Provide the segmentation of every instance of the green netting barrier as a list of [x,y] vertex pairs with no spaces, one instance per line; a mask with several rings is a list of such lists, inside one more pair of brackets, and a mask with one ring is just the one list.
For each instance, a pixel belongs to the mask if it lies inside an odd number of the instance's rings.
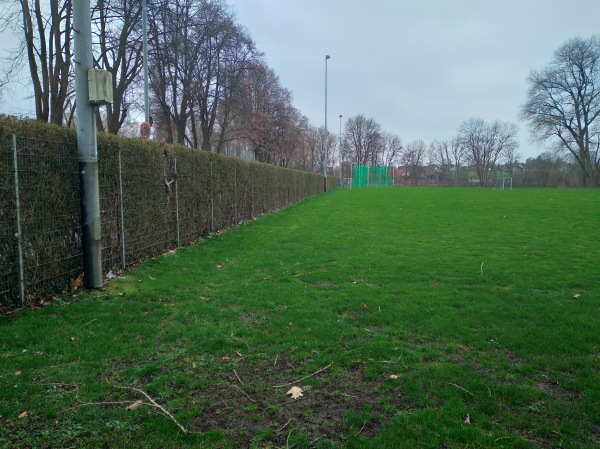
[[393,186],[393,180],[390,176],[390,171],[389,167],[381,165],[373,166],[367,166],[361,165],[354,167],[354,171],[352,185],[354,187],[378,187]]

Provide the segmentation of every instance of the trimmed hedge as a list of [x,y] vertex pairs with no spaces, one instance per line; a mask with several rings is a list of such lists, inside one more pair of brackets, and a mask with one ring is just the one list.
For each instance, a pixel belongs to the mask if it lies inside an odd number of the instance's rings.
[[[323,175],[296,171],[178,146],[99,133],[98,148],[103,268],[104,272],[130,265],[179,246],[191,244],[210,233],[279,209],[322,192]],[[78,277],[82,271],[78,167],[76,131],[35,121],[22,121],[0,115],[0,309],[20,305],[18,250],[19,240],[16,235],[15,184],[12,135],[17,135],[18,174],[21,223],[21,242],[27,303],[63,288],[69,280]],[[122,256],[123,240],[125,245],[125,261]],[[332,185],[337,185],[337,178],[331,178]]]

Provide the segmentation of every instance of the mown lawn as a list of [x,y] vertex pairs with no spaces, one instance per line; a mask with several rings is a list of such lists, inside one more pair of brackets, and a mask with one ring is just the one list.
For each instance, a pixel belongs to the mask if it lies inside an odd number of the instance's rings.
[[[333,191],[142,264],[102,290],[70,299],[58,297],[44,310],[23,310],[0,318],[0,447],[31,448],[482,448],[600,448],[600,190],[518,190],[500,192],[487,189],[371,188]],[[294,385],[305,393],[295,401],[285,394]]]

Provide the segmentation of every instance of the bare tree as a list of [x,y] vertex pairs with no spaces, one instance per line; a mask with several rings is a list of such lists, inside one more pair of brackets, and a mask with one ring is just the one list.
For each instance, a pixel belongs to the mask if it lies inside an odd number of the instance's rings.
[[72,0],[48,0],[42,3],[38,0],[4,0],[1,4],[3,11],[0,15],[4,26],[20,30],[22,34],[21,45],[13,60],[15,64],[20,64],[24,57],[28,63],[29,71],[34,91],[34,99],[37,119],[60,125],[64,123],[66,102],[72,93],[71,81],[73,76],[71,68],[72,50]]
[[[193,101],[191,118],[192,124],[193,146],[207,150],[211,150],[218,110],[225,95],[226,89],[230,87],[235,76],[237,59],[240,55],[239,45],[248,45],[253,48],[253,42],[247,38],[242,30],[234,24],[233,15],[219,2],[203,2],[199,12],[202,16],[196,18],[198,28],[195,34],[199,42],[199,51],[197,55],[192,85],[193,93]],[[194,135],[198,126],[201,132],[200,140]],[[248,50],[244,49],[241,54]]]
[[400,158],[402,152],[404,148],[401,138],[397,135],[386,132],[383,132],[381,136],[381,156],[382,164],[388,167],[392,167],[397,164]]
[[229,45],[225,48],[222,69],[222,93],[217,111],[216,124],[218,131],[218,138],[215,145],[218,153],[224,152],[225,144],[241,137],[240,129],[235,124],[239,124],[243,109],[243,99],[246,94],[246,76],[249,70],[261,61],[262,54],[256,50],[254,42],[246,32],[236,25],[233,40],[233,45]]
[[323,146],[322,144],[323,140],[322,131],[314,125],[308,125],[304,135],[304,147],[306,148],[307,156],[307,166],[312,171],[322,173],[322,162]]
[[3,76],[2,80],[0,80],[0,100],[2,100],[3,92],[5,87],[9,82],[10,78],[6,75],[3,74],[2,76]]
[[451,180],[457,180],[460,178],[461,168],[465,155],[463,146],[462,146],[458,137],[453,137],[448,140],[440,141],[434,141],[430,146],[430,159],[432,163],[438,165],[445,179],[451,182]]
[[526,102],[521,109],[521,116],[529,122],[532,136],[536,140],[558,139],[566,151],[572,155],[580,166],[583,173],[584,186],[600,186],[600,36],[593,36],[587,39],[577,37],[568,41],[556,51],[550,64],[542,70],[532,72],[529,77],[529,88]]
[[400,159],[401,163],[405,168],[405,177],[410,180],[412,184],[418,184],[418,178],[422,175],[424,158],[426,154],[426,143],[422,140],[417,140],[408,144],[402,153]]
[[[223,0],[152,0],[151,19],[151,71],[153,110],[157,120],[157,136],[163,136],[168,141],[184,144],[210,151],[225,152],[226,143],[236,139],[249,143],[262,160],[272,160],[274,136],[272,132],[267,136],[267,132],[279,118],[288,115],[287,104],[291,104],[291,94],[282,89],[275,74],[264,66],[252,40],[244,30],[235,23],[234,17]],[[278,95],[278,100],[270,101]]]
[[112,73],[113,103],[106,106],[102,111],[106,124],[100,118],[101,113],[97,112],[98,129],[117,134],[131,111],[135,105],[134,88],[135,83],[140,81],[140,74],[143,62],[141,28],[141,2],[137,0],[98,0],[93,10],[92,19],[95,56],[95,64]]
[[506,168],[510,177],[513,177],[515,168],[518,163],[518,161],[522,156],[516,151],[516,147],[510,146],[505,149],[503,156]]
[[153,107],[158,135],[163,135],[168,143],[192,143],[185,137],[191,114],[191,107],[193,95],[193,78],[196,70],[197,56],[200,51],[201,41],[197,35],[198,27],[194,27],[195,18],[200,17],[198,0],[154,0],[148,12],[150,29],[149,57],[152,62],[149,66],[149,73],[151,84]]
[[276,102],[275,98],[281,94],[285,95],[285,91],[280,91],[281,87],[278,79],[273,70],[268,68],[265,64],[258,63],[247,72],[246,84],[247,88],[245,92],[241,127],[244,135],[254,153],[257,160],[263,162],[271,162],[272,144],[272,132],[274,124],[273,103]]
[[492,175],[496,168],[497,163],[500,158],[505,152],[513,150],[517,147],[516,134],[517,136],[517,126],[514,124],[496,121],[488,125],[482,119],[476,118],[472,118],[462,123],[459,129],[459,137],[461,144],[464,148],[467,160],[475,168],[479,181],[480,186],[487,186]]
[[366,118],[364,115],[360,114],[356,116],[349,118],[346,122],[344,130],[344,150],[346,153],[343,160],[350,161],[357,165],[374,165],[378,162],[381,151],[381,125],[371,118]]
[[[327,173],[332,174],[331,167],[337,164],[337,159],[336,150],[339,145],[338,141],[338,137],[334,134],[328,131],[327,134],[327,146],[328,150],[327,157],[328,168]],[[325,161],[325,149],[324,145],[325,139],[325,130],[324,126],[318,127],[317,154],[317,160],[315,166],[315,171],[322,174]]]

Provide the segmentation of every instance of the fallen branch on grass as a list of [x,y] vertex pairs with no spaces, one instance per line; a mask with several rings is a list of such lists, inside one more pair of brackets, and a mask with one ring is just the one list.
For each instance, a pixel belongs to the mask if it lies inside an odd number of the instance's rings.
[[249,396],[249,395],[236,385],[235,384],[231,384],[231,386],[235,388],[245,395],[250,401],[255,402],[257,401],[253,399]]
[[163,407],[150,397],[147,393],[140,389],[132,387],[123,387],[117,386],[117,388],[122,389],[132,390],[140,393],[146,397],[150,401],[151,405],[160,410],[162,414],[169,418],[181,429],[184,434],[191,433],[187,429],[176,420],[174,416]]
[[244,385],[244,384],[235,370],[234,368],[233,371],[236,377],[241,384]]
[[366,425],[368,420],[365,420],[362,427],[361,428],[355,435],[358,436],[364,429]]
[[455,387],[467,393],[472,396],[476,396],[474,394],[462,387],[456,384],[450,382],[446,382],[447,384]]
[[272,388],[275,388],[286,387],[296,383],[298,383],[321,372],[326,370],[327,369],[332,366],[333,362],[331,363],[325,367],[313,373],[295,381],[284,384],[272,386]]
[[142,405],[153,407],[157,409],[165,416],[175,423],[175,424],[184,434],[197,433],[188,431],[184,426],[180,424],[172,414],[150,397],[147,393],[140,389],[132,387],[116,386],[116,388],[136,391],[146,397],[151,402],[144,402],[140,400],[134,401],[111,401],[95,402],[83,403],[77,398],[80,403],[80,406],[95,405],[122,405],[129,404],[127,408],[133,410]]
[[290,424],[290,422],[294,419],[292,418],[290,419],[280,428],[276,430],[276,432],[280,432],[281,431]]

